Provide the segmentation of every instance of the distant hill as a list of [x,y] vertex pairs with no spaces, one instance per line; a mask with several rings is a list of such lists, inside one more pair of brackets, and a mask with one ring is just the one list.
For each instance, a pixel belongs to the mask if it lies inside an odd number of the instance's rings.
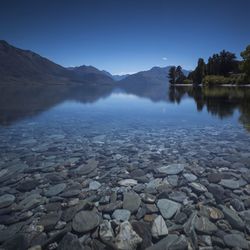
[[110,77],[115,81],[119,81],[124,79],[130,75],[131,74],[117,75],[113,75],[110,73],[104,70],[101,72],[103,72]]
[[101,83],[108,83],[113,81],[113,78],[105,73],[92,66],[91,66],[81,65],[83,66],[73,67],[69,67],[68,70],[75,73],[76,76],[80,79],[87,79],[90,81]]
[[45,84],[53,83],[57,83],[59,84],[75,82],[82,83],[111,83],[113,82],[112,78],[108,77],[103,74],[102,76],[97,72],[85,70],[85,73],[83,74],[71,69],[65,68],[29,50],[23,50],[15,47],[7,43],[6,41],[0,40],[0,83],[47,83]]
[[[119,82],[120,85],[132,85],[136,84],[139,85],[144,84],[142,85],[150,84],[154,84],[152,85],[159,84],[164,84],[168,83],[168,73],[171,66],[166,66],[168,67],[154,67],[149,70],[145,71],[141,71],[139,72],[128,76]],[[186,75],[190,72],[186,70],[183,70],[183,73]]]

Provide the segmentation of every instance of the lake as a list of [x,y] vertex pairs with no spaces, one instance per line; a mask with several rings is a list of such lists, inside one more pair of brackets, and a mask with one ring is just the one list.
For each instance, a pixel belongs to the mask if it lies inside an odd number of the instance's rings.
[[[94,249],[105,249],[98,246],[101,236],[95,236],[95,229],[101,224],[100,217],[106,220],[105,225],[109,228],[111,218],[123,221],[134,220],[134,229],[141,237],[133,240],[144,249],[153,243],[157,243],[165,233],[164,228],[158,228],[164,218],[169,232],[178,231],[183,237],[184,246],[188,242],[194,246],[209,246],[204,237],[194,241],[189,231],[199,235],[213,235],[213,246],[219,245],[215,238],[224,237],[223,230],[232,230],[232,235],[238,239],[237,229],[243,249],[247,249],[247,240],[250,229],[250,171],[250,88],[223,87],[217,88],[205,88],[154,86],[146,88],[98,86],[85,87],[81,86],[19,86],[12,87],[0,86],[0,242],[9,247],[11,238],[18,234],[14,240],[20,244],[37,245],[48,247],[55,241],[59,244],[62,237],[72,230],[85,237],[81,241]],[[140,235],[147,235],[146,224],[159,229],[153,229],[153,238]],[[190,225],[190,218],[196,218],[194,225]],[[224,239],[225,244],[230,247],[229,239]],[[233,208],[231,213],[227,212],[228,207]],[[78,225],[81,220],[85,221],[84,225]],[[62,231],[61,236],[54,236]],[[134,245],[126,246],[133,249]],[[116,245],[122,244],[117,241]]]

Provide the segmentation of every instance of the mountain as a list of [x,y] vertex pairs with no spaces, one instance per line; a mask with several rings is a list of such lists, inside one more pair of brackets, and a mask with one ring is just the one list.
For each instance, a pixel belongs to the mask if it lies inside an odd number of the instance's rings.
[[[168,73],[171,66],[166,66],[168,67],[154,67],[149,70],[145,71],[143,71],[130,75],[124,79],[118,82],[118,86],[122,89],[126,91],[128,93],[147,98],[151,99],[153,101],[166,101],[168,98],[167,94],[169,89],[168,84]],[[182,71],[186,76],[189,72],[185,70]]]
[[94,82],[103,83],[107,83],[113,81],[112,77],[109,76],[103,72],[92,66],[91,66],[81,65],[83,66],[73,67],[69,67],[68,70],[71,70],[69,71],[74,72],[75,75],[81,79],[86,79],[90,80]]
[[86,69],[84,74],[71,69],[65,68],[31,51],[27,50],[23,50],[15,47],[7,43],[6,41],[0,40],[0,83],[47,83],[45,84],[54,83],[61,83],[59,84],[76,82],[79,83],[111,83],[113,82],[112,78],[108,77],[103,74],[102,77],[99,73],[92,70],[88,70]]
[[[154,84],[152,85],[159,84],[164,84],[168,83],[168,73],[171,66],[166,66],[168,67],[154,67],[149,70],[145,71],[142,71],[128,76],[124,79],[119,82],[121,85],[125,85],[144,84],[142,85],[149,84]],[[186,70],[183,70],[183,73],[186,75],[190,72]]]
[[119,81],[124,79],[130,75],[131,74],[119,75],[113,75],[107,71],[103,70],[102,72],[103,72],[110,77],[115,81]]

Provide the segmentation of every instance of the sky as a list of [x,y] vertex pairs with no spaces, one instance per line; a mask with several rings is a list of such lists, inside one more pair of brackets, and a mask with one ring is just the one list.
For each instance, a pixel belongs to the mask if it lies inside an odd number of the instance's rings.
[[250,0],[66,0],[0,0],[0,39],[20,48],[31,50],[61,65],[66,66],[92,65],[102,70],[106,70],[114,74],[130,73],[148,69],[155,66],[180,65],[184,68],[190,70],[194,68],[199,57],[206,59],[211,55],[225,49],[235,53],[240,59],[240,53],[250,42]]

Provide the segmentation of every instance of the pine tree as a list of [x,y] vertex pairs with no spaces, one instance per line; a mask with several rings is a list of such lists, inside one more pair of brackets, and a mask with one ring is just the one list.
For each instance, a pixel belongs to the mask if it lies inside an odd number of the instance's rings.
[[168,76],[170,84],[173,85],[176,83],[176,68],[177,67],[173,66],[169,69],[169,73]]

